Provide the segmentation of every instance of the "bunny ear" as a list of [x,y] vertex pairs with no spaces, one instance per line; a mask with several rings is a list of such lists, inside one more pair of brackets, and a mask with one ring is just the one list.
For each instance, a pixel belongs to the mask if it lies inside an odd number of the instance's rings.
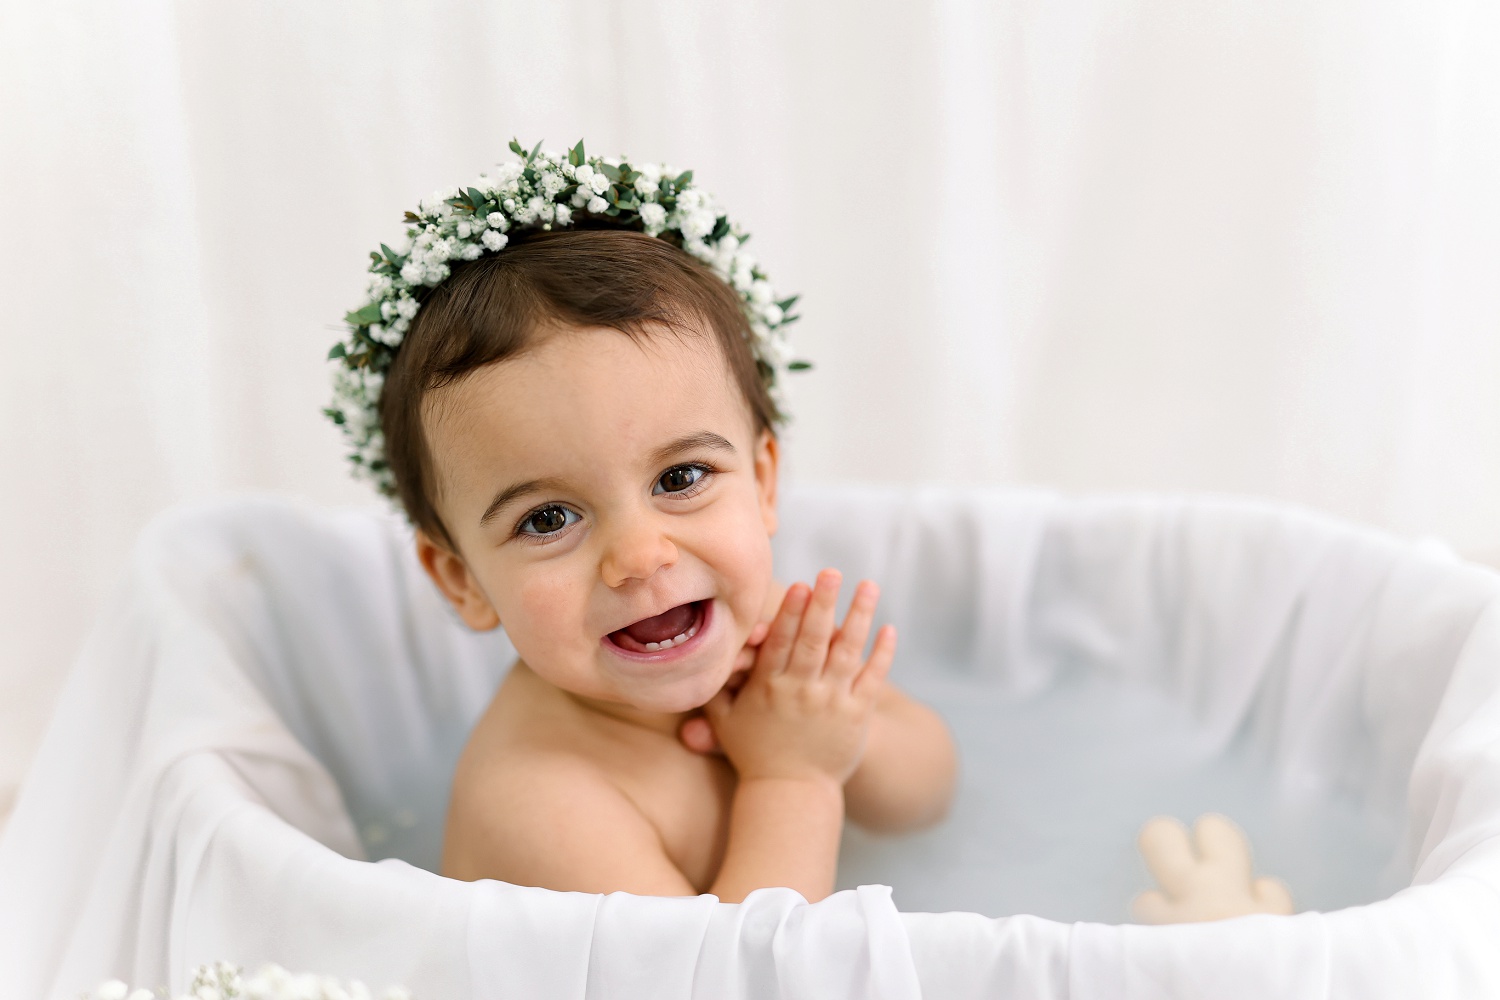
[[1146,822],[1139,835],[1138,842],[1142,857],[1153,877],[1172,899],[1180,898],[1189,891],[1197,859],[1189,838],[1188,830],[1182,822],[1172,817],[1158,817]]
[[1225,816],[1211,813],[1199,817],[1194,826],[1194,843],[1198,854],[1204,861],[1209,862],[1220,868],[1238,883],[1249,884],[1252,876],[1251,851],[1248,839],[1240,828]]

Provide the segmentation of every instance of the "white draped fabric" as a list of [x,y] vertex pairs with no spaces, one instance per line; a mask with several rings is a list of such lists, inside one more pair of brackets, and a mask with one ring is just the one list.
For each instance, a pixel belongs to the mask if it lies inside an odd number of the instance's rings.
[[338,438],[318,412],[327,395],[324,355],[344,310],[358,301],[365,252],[397,234],[404,206],[495,161],[512,135],[690,164],[756,236],[754,245],[781,288],[806,294],[797,343],[818,368],[792,384],[791,475],[802,481],[1038,482],[1070,488],[1208,489],[1281,496],[1413,533],[1440,535],[1470,554],[1500,553],[1500,190],[1500,7],[1482,0],[1284,0],[858,3],[516,2],[188,4],[157,0],[4,0],[0,23],[0,352],[0,813],[35,746],[68,664],[150,514],[177,500],[254,487],[343,502],[365,496],[344,474]]
[[[829,562],[888,579],[886,614],[904,624],[899,679],[948,713],[962,749],[963,789],[945,826],[895,846],[845,844],[838,893],[810,907],[791,889],[761,890],[742,903],[556,892],[432,875],[455,754],[512,653],[502,635],[463,628],[417,567],[408,529],[388,516],[250,499],[174,511],[147,530],[87,644],[0,845],[0,973],[7,996],[70,1000],[108,975],[182,991],[190,968],[211,959],[278,964],[376,983],[406,983],[421,998],[488,998],[1016,1000],[1467,1000],[1500,996],[1500,574],[1371,532],[1268,506],[1136,498],[1080,501],[1027,492],[822,490],[787,497],[777,557],[798,574]],[[1143,877],[1130,855],[1130,831],[1172,795],[1189,808],[1221,806],[1229,783],[1260,787],[1258,807],[1239,811],[1266,870],[1289,876],[1305,913],[1172,927],[1114,926]],[[1012,747],[994,741],[1047,715],[1059,694],[1064,708]]]

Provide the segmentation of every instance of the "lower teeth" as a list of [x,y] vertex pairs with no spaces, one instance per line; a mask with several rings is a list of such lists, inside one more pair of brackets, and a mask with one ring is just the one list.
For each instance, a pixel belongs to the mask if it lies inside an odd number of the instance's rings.
[[657,642],[648,642],[644,644],[647,651],[658,651],[671,648],[675,645],[682,644],[695,635],[697,630],[696,622],[689,630],[672,638]]

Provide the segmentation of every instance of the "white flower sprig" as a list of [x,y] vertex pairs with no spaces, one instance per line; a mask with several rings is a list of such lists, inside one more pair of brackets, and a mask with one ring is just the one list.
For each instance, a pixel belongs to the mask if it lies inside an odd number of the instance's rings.
[[[333,977],[310,974],[294,974],[276,965],[266,965],[248,976],[240,967],[228,962],[220,961],[197,969],[186,993],[176,1000],[377,1000],[376,994],[359,981],[343,982]],[[124,981],[110,980],[100,985],[86,1000],[157,1000],[168,995],[142,988],[132,991]],[[413,1000],[410,992],[401,987],[391,987],[379,995],[379,1000]]]
[[451,274],[451,263],[503,250],[516,230],[565,228],[587,219],[669,240],[706,264],[738,293],[751,333],[751,347],[763,380],[780,406],[779,372],[811,367],[792,358],[784,329],[798,318],[791,313],[798,296],[779,299],[753,256],[742,249],[749,236],[724,215],[710,195],[692,185],[692,171],[675,172],[668,166],[586,156],[582,140],[563,156],[535,147],[528,153],[514,139],[509,145],[520,161],[503,164],[470,186],[436,192],[406,215],[406,240],[395,250],[385,245],[372,254],[366,303],[346,315],[348,336],[330,350],[329,358],[341,361],[334,372],[334,400],[323,412],[345,431],[355,472],[368,477],[386,496],[396,496],[394,478],[386,460],[378,408],[385,377],[405,335],[428,293]]

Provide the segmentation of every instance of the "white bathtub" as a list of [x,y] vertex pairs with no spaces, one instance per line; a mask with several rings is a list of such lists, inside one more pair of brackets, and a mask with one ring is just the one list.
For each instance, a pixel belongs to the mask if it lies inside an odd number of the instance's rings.
[[[805,579],[825,564],[882,582],[884,615],[902,628],[896,679],[949,717],[963,751],[961,794],[944,825],[909,839],[847,833],[838,883],[853,890],[810,907],[786,889],[761,892],[743,904],[555,893],[494,883],[459,883],[433,876],[452,761],[510,658],[504,636],[464,631],[416,567],[401,522],[376,511],[327,511],[271,499],[244,499],[170,511],[144,535],[126,580],[93,632],[0,846],[0,978],[18,996],[72,997],[108,975],[181,989],[192,965],[219,957],[410,985],[420,997],[1060,997],[1500,997],[1500,577],[1429,548],[1286,508],[1242,502],[1151,498],[1070,499],[1034,492],[794,491],[782,504],[778,575]],[[1260,870],[1289,881],[1302,913],[1168,928],[1123,927],[1129,897],[1150,885],[1132,841],[1145,818],[1225,811],[1250,832]]]

